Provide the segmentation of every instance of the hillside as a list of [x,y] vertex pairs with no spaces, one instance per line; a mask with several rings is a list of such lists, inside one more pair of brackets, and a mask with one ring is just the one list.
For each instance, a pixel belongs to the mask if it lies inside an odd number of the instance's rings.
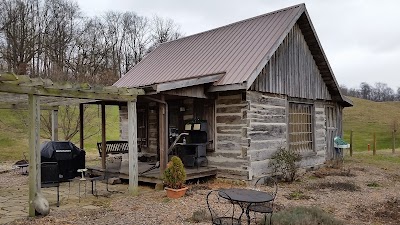
[[[23,159],[23,152],[28,153],[28,130],[26,124],[27,116],[27,112],[22,110],[16,110],[0,109],[0,162],[11,160],[11,161]],[[93,134],[85,139],[85,151],[90,154],[98,154],[97,151],[96,143],[101,141],[101,114],[99,108],[92,104],[87,110],[87,116],[91,116],[86,120],[90,120],[91,126],[85,125],[85,134]],[[106,106],[106,131],[107,140],[119,140],[119,116],[118,107],[114,106]],[[79,132],[71,139],[74,144],[79,145]],[[63,121],[61,116],[62,110],[59,110],[59,127]],[[59,139],[62,140],[64,136],[61,128],[59,129]],[[78,115],[76,114],[74,121],[78,120]],[[45,126],[42,123],[41,126]],[[44,142],[46,139],[42,139]],[[42,136],[44,136],[42,131]],[[28,154],[26,154],[27,158]]]
[[[345,108],[343,117],[344,137],[349,142],[350,130],[353,130],[353,149],[356,151],[366,151],[369,143],[372,151],[373,133],[376,132],[377,142],[377,149],[390,149],[392,145],[391,131],[394,123],[397,123],[398,130],[400,127],[400,102],[376,102],[355,98],[349,98],[354,102],[354,107]],[[22,111],[6,110],[0,110],[0,162],[10,160],[17,160],[22,159],[22,152],[28,152],[28,131],[23,121],[26,116],[26,112]],[[119,140],[119,128],[118,107],[110,107],[108,106],[106,110],[107,114],[107,140]],[[96,143],[102,140],[100,132],[85,140],[85,150],[91,154],[97,154]],[[95,106],[91,106],[90,111],[92,111],[94,128],[100,130],[100,114],[99,109]],[[400,147],[400,129],[396,134],[397,142],[395,147]],[[75,144],[79,144],[79,133],[72,140]],[[61,130],[59,134],[61,140],[62,135]]]
[[376,132],[377,145],[377,149],[387,149],[392,148],[392,135],[393,125],[396,124],[398,132],[396,132],[396,148],[400,146],[400,102],[377,102],[356,98],[350,97],[354,104],[354,106],[349,108],[344,108],[343,119],[344,138],[349,142],[350,131],[353,130],[353,149],[356,151],[363,151],[367,150],[367,145],[370,144],[372,151],[373,141],[373,133]]

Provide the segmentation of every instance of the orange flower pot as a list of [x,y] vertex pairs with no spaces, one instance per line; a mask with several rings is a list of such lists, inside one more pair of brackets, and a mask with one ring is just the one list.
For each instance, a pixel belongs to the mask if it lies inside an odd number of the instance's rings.
[[179,198],[185,195],[186,191],[187,191],[188,187],[186,187],[179,189],[174,189],[166,187],[165,188],[167,195],[168,198],[172,198],[174,199]]

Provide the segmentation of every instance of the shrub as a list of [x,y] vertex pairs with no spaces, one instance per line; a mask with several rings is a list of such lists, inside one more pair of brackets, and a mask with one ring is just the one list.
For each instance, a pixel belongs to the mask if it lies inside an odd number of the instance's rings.
[[307,195],[303,192],[301,191],[295,191],[293,192],[292,192],[285,196],[287,199],[292,200],[307,200],[311,198],[311,197]]
[[299,167],[299,163],[301,159],[301,155],[298,152],[290,150],[284,147],[279,147],[277,151],[272,155],[271,160],[269,164],[273,169],[275,173],[280,173],[285,181],[293,182],[296,178],[298,171]]
[[342,225],[345,224],[341,221],[336,219],[331,215],[318,208],[314,207],[295,207],[285,210],[281,211],[273,215],[273,224],[278,225]]
[[167,166],[167,168],[164,172],[164,177],[163,177],[165,185],[170,188],[177,189],[183,188],[186,178],[186,173],[182,162],[180,158],[176,156],[173,156]]

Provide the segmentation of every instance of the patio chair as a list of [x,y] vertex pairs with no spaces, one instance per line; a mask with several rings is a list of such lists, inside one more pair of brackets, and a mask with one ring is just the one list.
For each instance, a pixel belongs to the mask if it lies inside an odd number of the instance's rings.
[[229,196],[225,193],[224,192],[224,197],[225,198],[221,197],[221,190],[211,190],[207,195],[206,202],[207,200],[207,205],[211,215],[212,223],[212,224],[217,225],[240,225],[241,223],[240,219],[234,217],[235,215],[235,208]]
[[53,187],[57,187],[57,207],[59,207],[59,192],[60,180],[59,176],[58,163],[56,162],[44,162],[42,163],[41,164],[41,186],[42,188]]
[[89,175],[89,179],[87,179],[91,181],[91,192],[94,196],[98,197],[97,185],[97,181],[102,182],[100,181],[104,181],[106,185],[106,193],[110,194],[111,193],[123,193],[120,191],[110,190],[109,187],[109,179],[112,178],[113,178],[112,173],[113,172],[106,168],[100,176],[95,176]]
[[254,214],[259,213],[264,214],[264,224],[266,224],[267,220],[267,214],[269,214],[269,224],[271,225],[272,223],[273,206],[276,196],[278,188],[276,178],[274,178],[270,176],[263,176],[258,179],[255,184],[255,189],[261,191],[267,192],[269,194],[273,197],[271,201],[263,203],[259,203],[250,205],[248,209],[250,211],[254,212]]

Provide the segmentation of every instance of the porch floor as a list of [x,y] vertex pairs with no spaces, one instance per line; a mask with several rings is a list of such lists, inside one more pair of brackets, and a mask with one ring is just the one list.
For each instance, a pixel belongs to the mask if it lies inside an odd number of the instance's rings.
[[[160,177],[160,168],[156,168],[143,174],[140,173],[147,170],[152,167],[155,163],[143,162],[138,162],[138,170],[139,174],[138,179],[139,181],[157,184],[158,183],[162,183],[162,179]],[[186,180],[190,180],[195,179],[213,176],[217,174],[217,167],[193,167],[191,168],[185,168],[187,176],[186,175]],[[106,169],[110,177],[118,177],[122,179],[129,179],[129,174],[125,173],[121,173],[119,170],[113,169]],[[102,175],[105,170],[97,166],[87,167],[89,173],[97,176]]]

